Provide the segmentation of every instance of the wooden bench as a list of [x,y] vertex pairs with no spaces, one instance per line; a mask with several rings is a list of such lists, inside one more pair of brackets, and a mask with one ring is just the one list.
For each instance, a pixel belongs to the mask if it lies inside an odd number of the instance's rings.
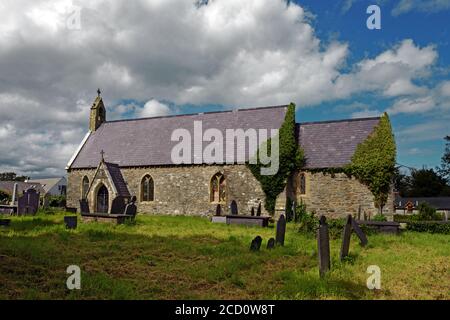
[[84,222],[103,222],[119,224],[123,224],[127,218],[132,218],[133,220],[134,216],[123,214],[115,214],[93,213],[83,213],[82,212],[81,217]]
[[264,227],[268,227],[269,221],[271,217],[269,216],[262,216],[240,215],[226,215],[226,223],[229,224],[253,225],[256,226]]
[[365,225],[371,228],[373,228],[381,232],[385,233],[389,233],[398,234],[400,231],[400,223],[396,222],[380,221],[369,221],[357,220],[358,225]]

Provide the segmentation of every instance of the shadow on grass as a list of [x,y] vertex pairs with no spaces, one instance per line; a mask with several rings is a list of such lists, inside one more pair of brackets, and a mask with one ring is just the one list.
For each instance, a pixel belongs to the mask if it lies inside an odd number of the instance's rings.
[[31,219],[26,218],[12,219],[11,222],[9,229],[16,231],[30,231],[38,227],[46,227],[50,226],[59,225],[62,223],[60,222],[56,222],[52,220],[40,218],[39,217],[35,217]]

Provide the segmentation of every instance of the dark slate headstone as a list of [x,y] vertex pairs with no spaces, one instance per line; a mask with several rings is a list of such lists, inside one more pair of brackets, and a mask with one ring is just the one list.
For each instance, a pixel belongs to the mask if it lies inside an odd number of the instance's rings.
[[273,249],[275,246],[275,240],[274,238],[270,238],[268,241],[267,245],[267,249]]
[[352,219],[351,223],[353,229],[360,240],[360,242],[362,246],[366,246],[368,244],[368,240],[366,236],[359,226],[357,222],[353,219]]
[[279,245],[284,246],[285,235],[286,227],[286,220],[284,216],[284,214],[281,214],[278,220],[276,230],[276,244]]
[[216,211],[215,215],[217,216],[221,216],[222,211],[221,209],[221,205],[219,204],[218,203],[216,207]]
[[259,251],[260,247],[261,247],[262,239],[260,236],[256,236],[252,241],[251,243],[250,250],[253,251]]
[[10,225],[10,221],[12,220],[9,219],[0,219],[0,226],[8,226]]
[[259,216],[261,216],[261,201],[258,206],[256,215]]
[[34,215],[37,211],[39,207],[40,194],[34,189],[31,188],[25,191],[24,191],[22,196],[18,198],[18,210],[17,210],[19,215],[24,214],[32,214]]
[[78,202],[80,202],[80,212],[83,213],[90,213],[88,202],[86,199],[82,199]]
[[125,211],[125,206],[126,208],[125,202],[125,198],[121,196],[117,196],[117,197],[113,199],[111,207],[111,214],[123,214]]
[[231,214],[234,215],[238,215],[238,209],[237,204],[235,200],[232,200],[230,206]]
[[323,216],[321,216],[320,221],[319,228],[317,231],[318,247],[319,269],[320,276],[323,277],[328,270],[329,272],[331,265],[330,258],[330,254],[329,235],[328,226],[326,222],[326,218]]
[[255,216],[255,211],[253,206],[251,209],[251,216]]
[[77,216],[65,216],[64,219],[65,224],[67,229],[76,229],[77,227]]
[[353,220],[351,215],[348,215],[347,218],[346,223],[344,227],[342,238],[342,244],[340,254],[340,260],[342,261],[349,253],[349,249],[351,236],[352,228],[352,220]]
[[125,208],[124,214],[126,215],[135,216],[137,212],[137,206],[133,203],[135,202],[130,202],[132,203],[127,204]]

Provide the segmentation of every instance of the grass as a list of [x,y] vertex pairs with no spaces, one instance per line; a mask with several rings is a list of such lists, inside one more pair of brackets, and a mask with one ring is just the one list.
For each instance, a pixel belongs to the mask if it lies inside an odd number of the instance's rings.
[[[331,240],[332,269],[323,280],[319,278],[317,264],[317,244],[314,238],[297,232],[294,224],[288,224],[285,245],[269,251],[265,247],[268,239],[276,234],[274,228],[256,228],[232,225],[213,224],[203,217],[138,215],[136,223],[117,226],[97,223],[80,223],[77,230],[66,230],[63,223],[63,214],[46,215],[42,214],[33,217],[12,217],[11,227],[0,227],[0,299],[7,299],[450,299],[450,235],[404,232],[401,236],[369,235],[369,246],[361,248],[356,238],[352,238],[350,250],[351,254],[345,262],[339,262],[340,240]],[[65,285],[67,277],[66,268],[74,264],[81,267],[81,290],[68,290]],[[367,270],[368,265],[378,265],[381,269],[381,290],[372,291],[366,288]],[[250,241],[258,234],[263,238],[263,246],[260,252],[249,252]]]

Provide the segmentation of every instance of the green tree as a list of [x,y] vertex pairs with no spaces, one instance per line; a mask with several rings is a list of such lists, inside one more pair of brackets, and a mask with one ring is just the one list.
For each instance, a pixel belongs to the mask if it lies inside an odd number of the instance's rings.
[[379,123],[375,128],[372,134],[363,142],[359,144],[352,158],[351,164],[346,168],[347,172],[359,179],[362,183],[366,184],[374,196],[374,200],[375,204],[381,211],[387,200],[393,178],[395,174],[396,154],[396,148],[395,141],[388,115],[385,113],[380,119]]
[[259,149],[267,147],[268,153],[272,153],[271,146],[271,140],[270,138],[258,148],[256,156],[256,164],[247,164],[251,172],[260,183],[265,195],[265,207],[268,212],[273,214],[275,210],[275,204],[277,196],[284,190],[288,178],[293,172],[301,167],[303,163],[303,152],[297,142],[295,135],[295,104],[291,103],[288,107],[284,121],[278,132],[279,144],[279,169],[274,175],[261,175],[261,168],[266,166],[259,161]]
[[441,159],[441,166],[438,170],[439,173],[441,177],[442,177],[446,180],[449,185],[450,183],[450,136],[447,136],[443,139],[446,141],[444,154]]
[[0,181],[22,181],[22,182],[29,179],[29,177],[25,176],[17,176],[17,174],[13,172],[2,172],[4,173],[0,173]]
[[412,170],[411,176],[407,178],[406,183],[408,187],[406,193],[405,191],[405,196],[410,197],[422,197],[445,196],[450,195],[450,188],[446,185],[446,180],[439,175],[432,169],[424,169]]

